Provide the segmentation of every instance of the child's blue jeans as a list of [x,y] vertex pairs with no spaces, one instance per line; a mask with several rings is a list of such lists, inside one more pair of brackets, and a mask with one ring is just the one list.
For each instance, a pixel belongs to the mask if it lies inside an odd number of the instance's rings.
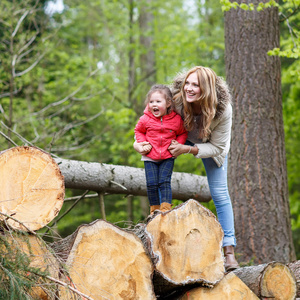
[[170,158],[157,162],[148,161],[144,161],[146,179],[147,187],[147,193],[149,201],[150,206],[155,205],[159,205],[164,202],[170,203],[170,205],[172,201],[171,178],[172,174],[174,165],[174,159]]

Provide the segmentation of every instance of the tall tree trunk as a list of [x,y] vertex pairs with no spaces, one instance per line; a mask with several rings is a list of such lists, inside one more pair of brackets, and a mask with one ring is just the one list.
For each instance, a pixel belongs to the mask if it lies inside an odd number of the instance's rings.
[[[140,12],[139,17],[140,41],[141,52],[140,56],[141,80],[141,91],[144,91],[144,96],[141,98],[144,99],[146,94],[150,88],[156,81],[155,56],[153,48],[154,24],[153,8],[150,6],[153,1],[149,0],[144,0],[139,3],[140,8],[139,11]],[[142,112],[144,107],[144,103],[143,102],[139,104],[140,113]]]
[[[279,46],[279,22],[278,9],[273,7],[259,12],[236,9],[232,9],[225,13],[225,36],[227,80],[233,92],[233,123],[229,173],[230,191],[233,202],[237,235],[237,252],[241,254],[241,260],[248,261],[252,259],[258,263],[268,262],[274,260],[284,262],[288,262],[295,258],[295,253],[292,240],[288,194],[283,121],[282,115],[281,74],[280,57],[267,56],[267,51]],[[252,3],[256,6],[260,1],[239,0],[238,3]]]

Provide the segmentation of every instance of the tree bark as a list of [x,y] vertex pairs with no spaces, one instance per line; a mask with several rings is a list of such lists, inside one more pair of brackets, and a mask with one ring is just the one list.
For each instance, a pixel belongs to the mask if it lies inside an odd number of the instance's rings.
[[[289,205],[282,111],[281,78],[280,57],[268,56],[267,51],[279,46],[279,17],[277,8],[272,7],[261,11],[246,11],[239,8],[231,10],[225,13],[225,39],[227,80],[233,92],[233,120],[231,150],[229,157],[229,179],[230,193],[232,198],[235,218],[237,242],[236,250],[244,261],[248,262],[252,260],[256,263],[265,263],[271,261],[289,262],[295,259],[295,253],[292,240]],[[260,1],[238,0],[238,3],[253,3],[256,7]]]
[[[132,233],[121,229],[103,220],[97,220],[92,223],[80,226],[73,234],[65,239],[51,245],[59,255],[65,260],[73,285],[80,291],[86,294],[95,300],[112,299],[134,299],[139,300],[155,299],[151,277],[153,272],[153,266],[149,257],[144,250],[142,242]],[[61,291],[59,300],[70,300],[70,293],[65,289]]]
[[[53,220],[60,210],[62,206],[65,193],[63,177],[58,166],[49,154],[37,148],[24,146],[11,148],[0,153],[0,213],[1,211],[0,220],[2,220],[15,229],[29,231],[37,230],[43,227]],[[11,216],[12,218],[6,217]]]
[[259,299],[235,274],[231,272],[226,275],[215,287],[211,289],[209,288],[205,288],[201,287],[193,289],[185,293],[183,297],[180,298],[180,300],[213,300],[220,299],[224,300],[241,299],[254,300]]
[[[91,190],[99,192],[105,192],[115,194],[130,194],[143,196],[147,196],[146,182],[144,169],[125,166],[104,164],[102,163],[91,163],[82,161],[68,160],[57,158],[56,161],[65,179],[65,186],[68,188]],[[211,197],[206,177],[185,173],[174,172],[172,176],[172,191],[174,199],[185,200],[192,198],[201,202],[209,202]]]
[[297,285],[297,298],[300,298],[300,260],[298,260],[287,264],[288,268],[292,271],[295,277]]
[[155,214],[150,219],[148,223],[143,226],[137,226],[136,234],[141,238],[155,266],[155,272],[153,281],[156,295],[164,299],[188,286],[203,285],[212,287],[224,277],[224,261],[222,251],[223,232],[221,227],[214,214],[193,199],[185,202],[168,212]]

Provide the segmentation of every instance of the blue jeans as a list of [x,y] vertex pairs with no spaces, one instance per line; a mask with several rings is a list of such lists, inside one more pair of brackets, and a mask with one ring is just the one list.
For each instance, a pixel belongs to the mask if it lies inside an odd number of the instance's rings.
[[214,158],[206,158],[202,159],[205,168],[208,181],[209,187],[214,204],[216,208],[217,214],[218,219],[221,225],[224,232],[223,246],[236,246],[236,242],[234,224],[234,219],[232,205],[230,197],[228,190],[227,179],[227,158],[226,156],[224,163],[221,167],[218,167],[213,159]]
[[174,165],[174,159],[170,158],[157,162],[148,161],[144,161],[146,179],[147,189],[147,193],[150,205],[159,205],[164,202],[170,203],[170,205],[172,201],[171,178],[172,174]]

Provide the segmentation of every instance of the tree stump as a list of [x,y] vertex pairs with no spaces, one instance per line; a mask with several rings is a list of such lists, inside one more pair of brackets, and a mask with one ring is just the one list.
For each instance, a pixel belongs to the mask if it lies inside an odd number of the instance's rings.
[[246,267],[238,269],[233,271],[258,297],[262,299],[267,298],[267,299],[271,298],[275,300],[291,300],[295,299],[297,290],[296,281],[294,275],[289,268],[285,265],[281,263],[277,262],[270,262],[270,263],[253,266]]
[[[58,261],[44,241],[34,235],[29,234],[25,235],[20,234],[16,235],[12,233],[3,235],[7,241],[10,246],[8,249],[6,246],[7,255],[11,258],[18,260],[18,255],[26,254],[30,260],[29,267],[32,268],[38,268],[37,273],[41,272],[49,274],[52,278],[59,279],[59,271],[60,265]],[[56,292],[58,291],[56,284],[42,277],[37,281],[35,286],[28,293],[35,299],[41,299],[46,300],[55,299]]]
[[8,219],[5,215],[0,215],[0,220],[4,221],[13,228],[24,231],[37,230],[48,224],[59,212],[62,206],[64,199],[64,181],[58,166],[49,154],[34,147],[15,147],[4,151],[0,153],[0,213],[13,217]]
[[154,285],[156,296],[165,297],[180,289],[180,287],[190,285],[200,285],[213,286],[223,278],[224,274],[224,260],[222,250],[223,232],[221,226],[213,213],[196,201],[191,199],[168,212],[164,213],[158,213],[144,226],[137,227],[136,233],[142,240],[155,266]]
[[[111,299],[132,299],[139,300],[156,299],[153,288],[152,280],[153,266],[149,257],[145,251],[142,242],[132,233],[121,229],[103,220],[97,220],[87,225],[83,225],[78,228],[75,233],[63,240],[52,245],[55,251],[60,251],[60,255],[66,259],[66,263],[72,283],[81,292],[96,300]],[[64,289],[60,293],[60,300],[67,300],[72,299],[69,292]]]
[[186,292],[183,297],[180,298],[180,300],[254,300],[259,299],[235,274],[231,272],[226,275],[221,281],[212,288],[199,287]]

